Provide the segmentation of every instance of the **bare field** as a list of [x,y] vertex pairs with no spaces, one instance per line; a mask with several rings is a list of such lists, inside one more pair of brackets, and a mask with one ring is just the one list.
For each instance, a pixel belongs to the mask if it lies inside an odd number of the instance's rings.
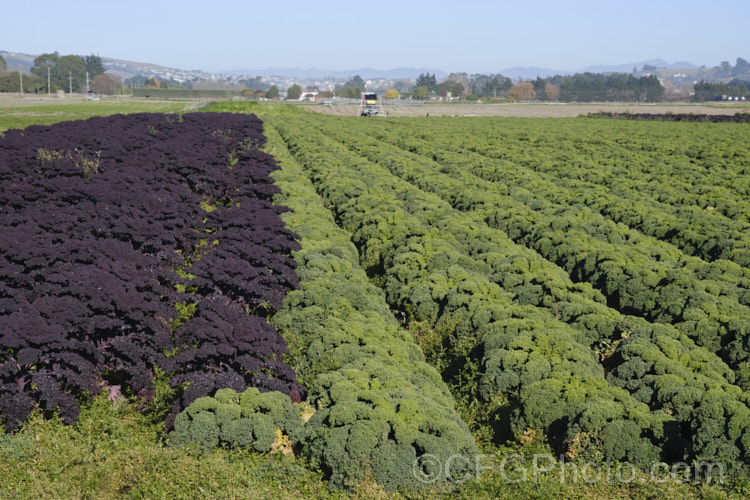
[[105,116],[118,113],[157,112],[182,112],[196,107],[199,101],[179,101],[133,99],[128,97],[120,98],[104,98],[100,100],[88,101],[84,95],[78,94],[70,95],[60,98],[52,96],[29,94],[6,94],[0,93],[0,136],[7,129],[24,128],[30,125],[50,125],[59,121],[86,119],[95,116]]
[[17,93],[0,93],[0,108],[17,108],[24,107],[41,106],[53,104],[61,104],[82,103],[87,101],[85,94],[67,94],[66,97],[59,98],[54,95],[21,94]]
[[[384,107],[388,115],[393,117],[442,116],[492,116],[549,118],[560,117],[574,117],[591,113],[609,112],[654,113],[652,114],[673,113],[713,114],[730,115],[740,112],[750,112],[750,107],[734,105],[704,104],[612,104],[608,103],[596,104],[516,103],[501,104],[436,103],[426,103],[423,107],[389,106]],[[307,108],[317,112],[340,116],[358,116],[359,106],[331,106],[311,105]]]

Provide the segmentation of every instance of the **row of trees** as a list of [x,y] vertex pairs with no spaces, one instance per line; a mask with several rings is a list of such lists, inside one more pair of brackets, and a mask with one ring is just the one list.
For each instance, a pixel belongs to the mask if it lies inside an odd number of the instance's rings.
[[60,56],[58,52],[39,55],[34,61],[29,74],[8,71],[7,63],[0,55],[0,92],[18,92],[22,91],[36,93],[53,92],[57,90],[64,90],[70,92],[82,92],[86,90],[88,77],[88,88],[96,93],[111,94],[122,86],[121,80],[115,75],[107,74],[100,57],[92,54],[88,56],[68,55]]
[[509,98],[517,100],[533,100],[573,102],[578,101],[635,101],[650,102],[659,100],[663,95],[664,89],[655,76],[637,77],[631,74],[619,73],[608,74],[586,73],[571,75],[559,75],[549,78],[538,77],[535,81],[514,83],[510,79],[500,74],[480,74],[452,73],[446,80],[438,84],[434,74],[421,74],[415,82],[414,97],[425,98],[430,94],[447,95],[466,95],[470,98]]
[[716,68],[717,70],[714,76],[726,78],[731,77],[745,77],[750,75],[750,63],[745,59],[737,57],[736,61],[736,65],[732,66],[728,61],[724,61]]
[[743,97],[747,98],[750,94],[750,81],[741,80],[736,78],[728,83],[713,83],[702,80],[694,86],[694,101],[701,101],[722,100],[724,96],[731,97]]
[[[491,98],[507,98],[524,101],[533,100],[574,102],[579,101],[630,101],[651,102],[661,100],[664,90],[655,76],[638,77],[624,73],[606,74],[586,73],[569,76],[557,76],[550,78],[538,78],[534,81],[513,83],[511,79],[500,74],[483,74],[451,73],[448,78],[439,83],[435,74],[424,73],[419,75],[411,89],[411,95],[417,99],[426,99],[433,94],[444,96],[465,96],[470,99]],[[355,75],[343,84],[335,88],[333,95],[343,98],[359,98],[366,84],[359,75]],[[288,89],[287,96],[292,99],[298,99],[302,94],[302,90],[296,83]],[[398,91],[392,89],[387,97],[391,98],[398,97]]]
[[87,56],[71,55],[60,56],[58,52],[41,54],[34,60],[34,64],[30,70],[31,74],[38,76],[49,83],[48,92],[60,89],[75,92],[80,92],[86,89],[87,77],[90,81],[106,72],[100,57],[92,54]]
[[[451,73],[443,82],[438,82],[436,74],[424,73],[419,75],[413,85],[408,89],[416,99],[426,99],[431,95],[450,96],[465,96],[470,99],[489,98],[508,98],[518,100],[531,100],[572,102],[581,101],[611,101],[654,102],[663,99],[665,90],[655,75],[638,76],[626,73],[615,73],[607,74],[586,72],[569,75],[558,75],[514,84],[511,79],[501,74],[481,74]],[[719,98],[723,95],[742,96],[749,94],[750,82],[736,79],[727,84],[701,82],[695,86],[695,100],[701,101]],[[334,90],[336,97],[358,98],[366,85],[360,75],[356,75]],[[739,57],[735,67],[724,61],[717,70],[726,76],[750,74],[750,63]],[[299,98],[294,88],[291,98]]]

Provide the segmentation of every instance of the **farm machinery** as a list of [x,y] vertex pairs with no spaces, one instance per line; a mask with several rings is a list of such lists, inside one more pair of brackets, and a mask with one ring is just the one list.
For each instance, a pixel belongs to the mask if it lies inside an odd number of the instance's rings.
[[376,93],[362,93],[362,98],[360,112],[359,116],[364,116],[368,117],[377,116],[386,116],[386,114],[382,108],[380,101]]

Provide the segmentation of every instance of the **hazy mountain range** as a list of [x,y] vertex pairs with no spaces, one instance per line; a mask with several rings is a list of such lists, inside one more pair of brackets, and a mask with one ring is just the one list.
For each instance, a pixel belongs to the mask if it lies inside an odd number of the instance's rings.
[[[226,73],[238,75],[276,75],[297,78],[321,78],[330,77],[346,79],[358,75],[366,79],[413,79],[424,73],[433,74],[439,79],[445,78],[450,74],[440,69],[420,68],[410,68],[404,67],[388,70],[380,70],[369,68],[364,68],[342,71],[333,71],[314,68],[285,68],[276,67],[261,69],[237,69],[225,71]],[[681,61],[674,63],[669,63],[661,59],[652,59],[645,61],[612,65],[595,65],[572,71],[535,67],[518,67],[506,68],[496,72],[513,79],[532,79],[538,76],[543,77],[587,72],[598,73],[620,72],[629,73],[635,68],[640,71],[646,65],[662,68],[694,69],[698,67],[690,62]]]
[[[337,71],[315,68],[296,68],[270,67],[259,69],[237,69],[215,72],[221,74],[256,76],[273,75],[294,78],[326,78],[345,79],[358,75],[365,79],[413,79],[424,73],[433,74],[439,79],[445,79],[449,74],[443,70],[434,68],[417,68],[403,67],[386,70],[363,68],[341,71]],[[631,73],[634,68],[640,71],[646,64],[658,68],[691,69],[698,68],[694,64],[683,61],[669,63],[661,59],[650,60],[613,65],[595,65],[572,71],[535,67],[514,67],[502,69],[491,73],[498,73],[513,79],[531,79],[559,75],[587,72],[599,73],[618,72]],[[126,61],[102,57],[103,65],[122,74],[132,73],[131,77],[150,70],[167,71],[185,71],[142,62]],[[6,60],[9,71],[16,70],[20,67],[28,72],[37,56],[23,53],[16,53],[0,50],[0,54]],[[191,73],[200,73],[200,70],[190,70]],[[208,75],[212,72],[202,71]]]
[[681,61],[673,63],[669,63],[661,59],[652,59],[650,60],[613,65],[595,65],[589,66],[573,71],[569,71],[535,67],[519,67],[507,68],[500,71],[501,74],[513,79],[534,79],[538,76],[543,78],[558,75],[563,75],[588,72],[595,73],[632,73],[634,68],[640,72],[644,66],[652,66],[657,68],[676,69],[694,69],[699,67],[689,62]]

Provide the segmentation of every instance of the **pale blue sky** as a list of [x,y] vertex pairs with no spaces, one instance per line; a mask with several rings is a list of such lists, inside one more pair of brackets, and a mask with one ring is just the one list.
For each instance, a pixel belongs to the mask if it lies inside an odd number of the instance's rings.
[[515,66],[534,66],[570,72],[593,64],[623,64],[659,58],[671,63],[682,60],[710,67],[742,57],[750,60],[750,4],[745,0],[726,0],[719,2],[636,0],[614,2],[581,0],[489,2],[436,0],[427,4],[406,1],[348,2],[283,0],[258,2],[241,0],[88,2],[0,0],[0,50],[36,54],[57,51],[62,55],[97,53],[101,56],[159,64],[176,68],[215,71],[244,68],[294,67],[342,70],[368,67],[383,70],[405,66],[456,71],[491,73]]

